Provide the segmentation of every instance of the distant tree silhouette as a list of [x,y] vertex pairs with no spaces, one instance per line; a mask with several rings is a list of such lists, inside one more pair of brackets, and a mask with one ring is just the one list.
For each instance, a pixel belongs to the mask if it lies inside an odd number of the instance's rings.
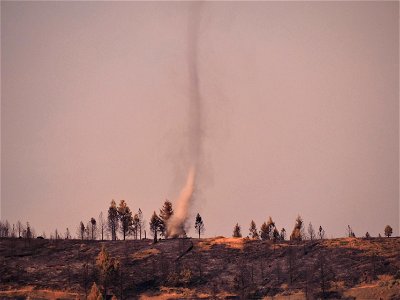
[[158,215],[157,215],[155,211],[154,211],[149,224],[150,225],[150,229],[153,235],[154,239],[154,243],[156,243],[158,241],[157,234],[160,230],[162,225],[161,224],[162,221],[161,220]]
[[198,234],[199,239],[201,235],[201,232],[202,234],[205,230],[204,224],[202,218],[199,213],[197,213],[195,221],[195,228]]
[[139,219],[138,228],[140,241],[142,238],[142,232],[144,229],[145,223],[144,225],[144,220],[142,210],[141,211],[140,207],[137,214]]
[[324,239],[325,236],[325,232],[323,228],[321,227],[323,226],[319,226],[319,228],[318,235],[319,239]]
[[4,236],[9,237],[9,236],[13,237],[13,233],[14,232],[10,231],[10,225],[7,219],[4,223],[3,227],[4,229]]
[[369,233],[370,232],[366,232],[365,237],[367,239],[369,239],[371,237]]
[[134,236],[135,239],[138,239],[139,226],[140,220],[138,214],[135,214],[133,218],[132,225],[132,232]]
[[160,225],[160,234],[165,237],[166,237],[167,239],[168,235],[167,223],[169,219],[173,214],[173,209],[172,204],[167,198],[164,203],[162,209],[161,207],[159,217],[161,222]]
[[316,237],[315,231],[313,226],[311,222],[310,222],[308,226],[307,233],[308,231],[308,235],[310,239],[310,240],[314,240]]
[[0,237],[7,237],[11,236],[12,238],[12,235],[10,231],[10,225],[8,221],[6,219],[4,222],[0,221]]
[[259,236],[257,230],[256,224],[253,219],[250,224],[249,232],[249,236],[254,239],[259,239]]
[[237,223],[234,228],[233,233],[233,237],[238,238],[242,237],[241,230],[241,228],[239,224]]
[[85,227],[83,222],[81,221],[79,226],[78,229],[78,237],[82,240],[84,239],[85,231]]
[[260,231],[260,236],[262,240],[268,240],[269,238],[268,226],[267,225],[265,221],[261,226]]
[[384,228],[384,233],[386,237],[390,237],[392,235],[393,231],[392,227],[390,225],[386,225],[385,230]]
[[108,228],[111,233],[112,239],[112,240],[116,240],[117,236],[118,235],[116,235],[119,223],[118,222],[118,212],[115,200],[113,199],[110,204],[110,206],[108,210]]
[[275,226],[275,222],[272,220],[272,216],[271,218],[270,216],[267,222],[267,227],[268,239],[273,239],[273,234]]
[[15,224],[13,224],[11,232],[11,237],[14,238],[16,237],[16,231]]
[[90,229],[91,233],[91,238],[93,241],[96,237],[97,227],[97,223],[95,219],[95,218],[92,217],[90,221],[90,225],[91,225]]
[[349,224],[347,228],[348,237],[355,237],[355,233],[354,233],[352,228],[351,228]]
[[65,239],[71,239],[71,235],[68,227],[66,228]]
[[278,230],[275,226],[272,233],[272,238],[274,242],[279,241],[280,239],[280,235]]
[[29,222],[27,222],[26,231],[26,237],[27,239],[31,239],[32,237],[32,233],[31,228]]
[[280,240],[284,241],[286,238],[286,232],[285,228],[282,228],[280,234]]
[[99,221],[99,228],[101,236],[101,239],[103,242],[104,238],[104,231],[106,228],[106,220],[104,219],[103,212],[100,212],[98,219]]
[[17,224],[18,238],[21,238],[21,235],[24,229],[24,227],[21,221],[19,220],[18,219]]
[[86,226],[85,229],[85,239],[88,240],[89,240],[91,235],[91,230],[90,232],[91,225],[90,221],[89,221]]
[[291,235],[290,238],[291,241],[301,241],[302,239],[303,219],[302,221],[302,219],[299,215],[296,219],[295,225]]
[[123,240],[127,239],[126,238],[126,235],[132,232],[133,219],[131,210],[129,208],[124,200],[121,200],[118,207],[117,212],[118,210],[118,216],[121,223],[121,232],[123,236]]

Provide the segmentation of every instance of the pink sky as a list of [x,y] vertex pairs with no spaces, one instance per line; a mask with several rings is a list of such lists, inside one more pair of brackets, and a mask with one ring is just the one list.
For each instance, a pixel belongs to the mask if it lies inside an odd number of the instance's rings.
[[[391,224],[397,236],[399,225],[399,3],[394,2],[207,2],[202,5],[198,49],[198,72],[202,105],[203,145],[202,173],[199,178],[196,203],[191,213],[200,212],[205,222],[207,236],[231,235],[235,222],[241,223],[245,236],[252,218],[258,226],[271,215],[278,226],[291,231],[297,214],[317,226],[322,225],[329,236],[343,236],[349,223],[358,235],[383,233],[385,224]],[[71,229],[107,210],[110,199],[125,199],[134,212],[140,207],[149,221],[152,212],[160,208],[164,199],[175,200],[185,180],[188,168],[187,137],[190,122],[187,47],[188,18],[193,4],[180,2],[7,2],[1,1],[1,69],[2,75],[1,132],[2,139],[1,218],[14,222],[19,219],[30,222],[37,232]]]

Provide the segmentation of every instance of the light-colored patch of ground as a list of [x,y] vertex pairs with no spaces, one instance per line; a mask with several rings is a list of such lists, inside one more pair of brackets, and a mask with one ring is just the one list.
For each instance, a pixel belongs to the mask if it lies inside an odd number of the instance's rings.
[[[211,295],[207,293],[203,292],[199,292],[195,290],[186,288],[178,288],[160,287],[160,294],[142,294],[139,299],[142,300],[149,300],[147,299],[156,300],[164,300],[185,299],[210,299]],[[215,295],[217,299],[223,299],[235,296],[237,295],[231,293],[225,292],[221,292]]]
[[198,247],[203,250],[205,251],[210,250],[212,246],[217,245],[223,245],[229,248],[243,250],[245,242],[246,241],[242,238],[233,238],[215,237],[217,238],[212,238],[204,239],[198,243]]
[[353,297],[356,299],[390,299],[395,296],[400,296],[400,280],[385,280],[383,281],[378,281],[372,284],[366,284],[354,287],[347,290],[343,293],[345,297]]
[[159,250],[154,248],[150,248],[150,249],[141,250],[136,252],[133,255],[132,253],[132,258],[135,260],[139,260],[143,259],[159,254],[160,252]]
[[35,289],[31,286],[27,286],[19,289],[12,289],[4,291],[0,291],[0,298],[5,299],[9,298],[12,299],[18,297],[27,297],[35,299],[83,299],[84,297],[77,293],[62,291],[51,290],[45,289]]
[[323,243],[325,247],[330,248],[345,247],[350,248],[354,248],[358,249],[362,243],[363,242],[359,240],[361,239],[353,238],[341,238],[339,239],[332,239],[328,240],[328,239],[323,240]]
[[302,292],[297,292],[299,293],[295,293],[288,295],[277,295],[273,297],[267,296],[269,297],[264,297],[263,300],[305,300],[306,298],[304,293]]
[[385,241],[384,238],[378,239],[370,239],[350,238],[342,238],[338,239],[333,239],[329,240],[327,239],[323,241],[323,245],[327,248],[341,248],[345,247],[349,249],[364,251],[365,253],[370,255],[374,252],[378,252],[382,251],[382,241]]
[[142,294],[139,299],[142,300],[152,299],[153,300],[160,300],[177,299],[188,298],[192,298],[197,296],[194,290],[193,290],[186,288],[176,288],[160,287],[160,293],[158,294]]

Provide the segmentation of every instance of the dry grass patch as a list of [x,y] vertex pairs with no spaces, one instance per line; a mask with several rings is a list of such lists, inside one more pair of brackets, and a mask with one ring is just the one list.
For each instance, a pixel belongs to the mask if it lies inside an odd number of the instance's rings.
[[[185,288],[172,288],[162,286],[164,287],[160,287],[160,292],[157,294],[144,294],[140,296],[139,300],[149,300],[147,299],[156,300],[163,300],[186,299],[210,299],[211,295],[205,292],[199,292],[193,289]],[[236,294],[225,292],[216,294],[217,299],[223,299],[236,296]]]
[[193,297],[196,297],[196,293],[194,291],[187,288],[175,288],[161,287],[160,289],[160,293],[156,294],[145,294],[141,295],[139,299],[142,300],[152,299],[153,300],[161,300],[176,299],[189,298],[193,299]]
[[305,294],[302,292],[298,292],[288,295],[276,295],[273,297],[268,296],[263,298],[263,300],[305,300],[306,298]]
[[223,245],[229,248],[243,250],[245,242],[246,241],[242,238],[234,238],[217,237],[217,238],[204,239],[204,240],[199,242],[198,245],[201,250],[210,250],[212,246],[217,245]]
[[391,299],[396,296],[400,295],[400,285],[395,284],[390,286],[384,285],[382,286],[378,284],[370,284],[368,285],[361,285],[357,287],[351,288],[345,291],[344,292],[344,296],[349,297],[354,297],[357,299]]
[[154,248],[149,248],[151,249],[140,250],[131,255],[134,260],[139,260],[143,259],[156,255],[157,255],[161,252],[159,250]]
[[81,295],[77,293],[62,291],[43,289],[36,289],[32,286],[28,286],[23,288],[17,289],[12,289],[5,291],[0,291],[0,297],[5,299],[10,298],[22,297],[44,299],[78,299]]

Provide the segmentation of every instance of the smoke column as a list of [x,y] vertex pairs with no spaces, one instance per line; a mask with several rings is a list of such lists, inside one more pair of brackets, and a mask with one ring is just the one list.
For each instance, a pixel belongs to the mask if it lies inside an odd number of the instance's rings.
[[194,2],[189,14],[188,27],[188,38],[187,55],[188,65],[189,87],[189,105],[188,112],[189,116],[188,133],[188,155],[191,166],[189,168],[186,183],[181,191],[179,196],[175,203],[176,208],[167,225],[168,235],[172,237],[182,236],[185,232],[184,230],[188,215],[190,204],[193,200],[196,183],[196,172],[198,175],[202,146],[202,105],[199,84],[198,61],[198,50],[199,30],[201,2]]

